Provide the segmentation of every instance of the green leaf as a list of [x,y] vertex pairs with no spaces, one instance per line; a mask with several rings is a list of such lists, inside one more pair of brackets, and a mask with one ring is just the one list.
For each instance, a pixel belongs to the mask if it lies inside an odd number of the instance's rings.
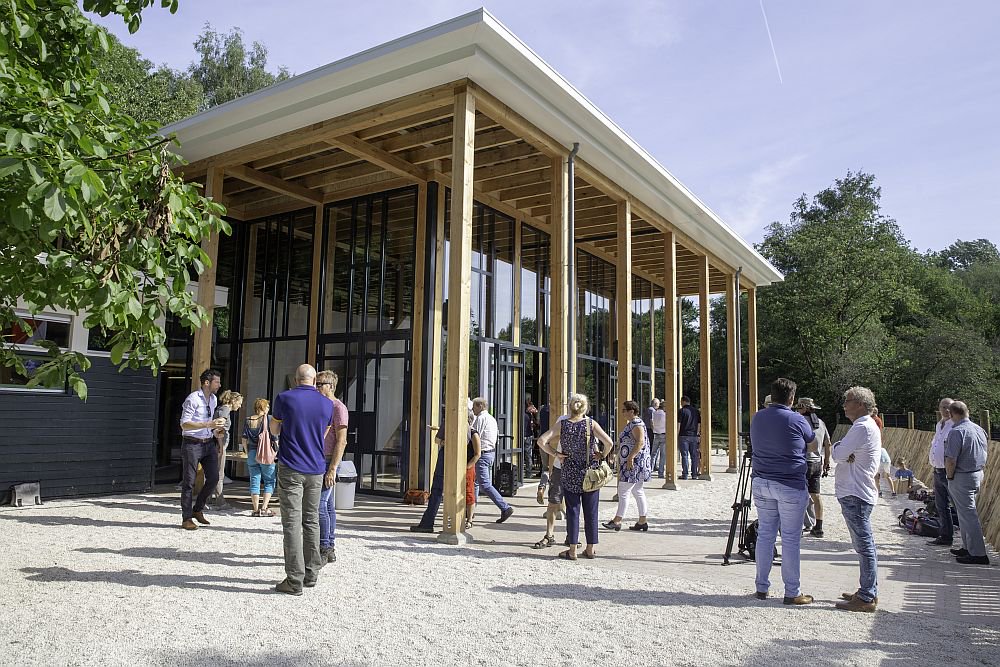
[[133,318],[138,319],[142,316],[142,308],[140,303],[134,296],[130,296],[126,304],[127,311]]
[[169,193],[169,201],[168,199],[169,208],[172,213],[177,213],[182,210],[184,206],[182,198],[174,192]]
[[86,203],[91,203],[104,194],[105,190],[104,183],[96,173],[87,168],[81,179],[81,192]]
[[156,357],[159,365],[162,366],[166,364],[169,360],[169,350],[165,347],[161,346],[156,349]]
[[27,206],[22,204],[16,207],[12,207],[9,211],[10,221],[14,227],[20,231],[26,231],[31,228],[32,219],[32,215],[30,210]]
[[88,396],[88,388],[83,378],[73,373],[69,378],[69,383],[72,389],[82,401],[86,401]]
[[110,50],[110,45],[107,34],[104,30],[99,29],[97,33],[99,43],[104,51],[107,52]]
[[65,182],[69,184],[76,184],[82,181],[83,177],[89,170],[85,165],[77,164],[66,172],[65,177]]
[[53,190],[45,199],[43,205],[43,209],[47,217],[52,220],[58,222],[66,215],[66,202],[63,193],[57,188],[53,186]]
[[0,157],[0,178],[2,178],[18,172],[22,167],[22,161],[19,159],[11,157]]
[[15,128],[9,128],[6,134],[5,140],[7,149],[9,152],[13,152],[21,144],[22,132]]
[[98,104],[102,110],[106,114],[110,114],[111,110],[108,101],[101,95],[97,95],[96,98]]
[[123,339],[118,341],[112,348],[110,354],[111,362],[117,365],[121,363],[125,353],[127,353],[129,348],[128,341]]
[[21,137],[21,145],[25,150],[32,151],[37,147],[37,140],[32,134],[24,133]]

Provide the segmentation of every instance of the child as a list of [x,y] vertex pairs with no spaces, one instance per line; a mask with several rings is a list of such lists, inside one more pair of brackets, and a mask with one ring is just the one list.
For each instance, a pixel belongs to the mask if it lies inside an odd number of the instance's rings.
[[913,471],[908,468],[907,460],[898,457],[895,463],[896,467],[893,483],[893,497],[896,497],[898,491],[902,486],[903,480],[906,480],[907,488],[907,493],[912,485],[914,477]]

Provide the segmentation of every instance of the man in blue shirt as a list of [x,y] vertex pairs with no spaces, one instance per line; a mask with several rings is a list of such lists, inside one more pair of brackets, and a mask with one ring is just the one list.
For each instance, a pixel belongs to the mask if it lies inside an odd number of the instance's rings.
[[976,498],[983,479],[983,470],[987,460],[987,436],[984,430],[968,418],[968,408],[963,401],[955,401],[948,407],[954,424],[945,441],[944,457],[949,493],[957,511],[963,548],[951,550],[960,564],[990,565],[976,504]]
[[791,379],[779,378],[772,384],[770,405],[754,415],[751,423],[752,467],[752,497],[758,513],[759,525],[756,549],[756,598],[767,599],[770,584],[769,576],[773,561],[774,546],[780,526],[782,541],[781,569],[784,586],[784,605],[804,605],[813,602],[813,596],[802,594],[800,588],[800,551],[801,527],[809,498],[806,479],[807,466],[806,458],[807,446],[815,440],[815,434],[805,417],[791,409],[797,386]]
[[272,406],[271,431],[274,436],[280,436],[277,480],[281,491],[280,504],[283,532],[283,544],[286,578],[274,587],[277,591],[293,595],[301,595],[303,586],[314,587],[324,563],[320,553],[319,503],[326,466],[324,455],[324,439],[333,422],[333,403],[316,389],[316,371],[311,365],[303,364],[296,369],[297,386],[278,395]]

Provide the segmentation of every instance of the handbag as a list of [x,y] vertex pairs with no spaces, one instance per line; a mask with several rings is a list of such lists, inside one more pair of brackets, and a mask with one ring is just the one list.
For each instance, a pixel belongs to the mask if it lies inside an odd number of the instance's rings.
[[[613,472],[608,464],[603,460],[596,462],[592,462],[587,470],[586,470],[582,484],[582,491],[589,492],[597,491],[603,487],[612,476]],[[590,418],[588,416],[587,446],[587,460],[591,458],[593,452],[592,441],[593,443],[592,427]]]

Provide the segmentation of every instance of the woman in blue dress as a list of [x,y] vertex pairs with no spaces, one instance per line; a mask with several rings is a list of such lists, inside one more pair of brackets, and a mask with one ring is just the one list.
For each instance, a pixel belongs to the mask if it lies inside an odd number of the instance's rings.
[[[583,511],[587,545],[582,556],[595,559],[594,547],[598,542],[598,519],[599,489],[584,493],[583,486],[584,476],[591,465],[604,459],[612,450],[614,443],[598,423],[586,416],[589,406],[587,397],[581,394],[571,394],[568,401],[569,415],[558,420],[555,426],[540,436],[538,442],[540,449],[561,461],[561,484],[566,507],[568,549],[558,554],[561,559],[576,560],[579,534],[581,506]],[[605,446],[599,448],[595,440]]]
[[652,467],[651,462],[649,435],[639,414],[639,405],[635,402],[630,400],[624,402],[623,409],[626,423],[619,439],[619,469],[618,496],[619,500],[617,513],[614,519],[603,524],[604,527],[616,531],[620,530],[623,517],[627,509],[630,495],[635,498],[639,514],[639,521],[629,528],[635,531],[648,531],[647,502],[644,490],[644,483],[650,480]]

